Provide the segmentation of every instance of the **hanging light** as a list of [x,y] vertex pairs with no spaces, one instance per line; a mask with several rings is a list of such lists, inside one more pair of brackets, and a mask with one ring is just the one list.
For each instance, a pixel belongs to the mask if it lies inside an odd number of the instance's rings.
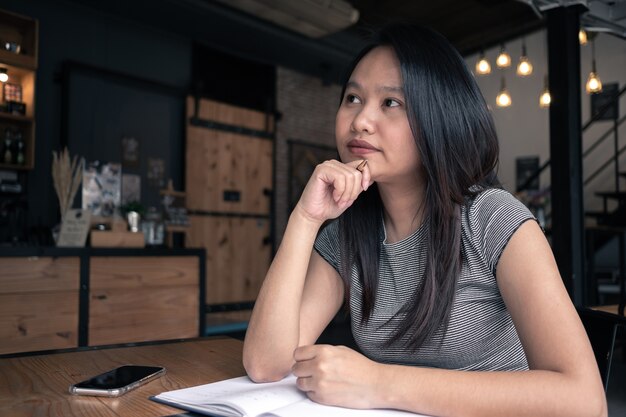
[[596,75],[595,71],[592,70],[589,75],[586,85],[586,90],[587,94],[593,94],[598,93],[602,91],[602,84],[600,78]]
[[602,91],[602,84],[600,79],[597,74],[595,56],[595,39],[591,40],[592,54],[592,69],[587,80],[586,85],[586,90],[587,94],[593,94],[598,93]]
[[7,68],[1,67],[0,68],[0,82],[4,83],[8,81],[9,77],[8,76],[8,72]]
[[539,99],[539,103],[541,108],[548,108],[550,105],[551,101],[551,97],[548,86],[548,75],[545,75],[544,80],[544,87],[541,94]]
[[587,34],[587,33],[584,29],[580,29],[579,32],[579,41],[580,45],[586,45],[588,41]]
[[522,54],[519,62],[517,68],[517,75],[523,77],[531,75],[533,70],[533,67],[527,56],[525,40],[522,40]]
[[485,56],[484,51],[481,50],[481,52],[478,60],[475,67],[476,73],[479,75],[486,75],[491,73],[491,66]]
[[509,107],[512,103],[511,97],[507,89],[506,88],[504,75],[501,79],[501,88],[499,93],[496,98],[496,103],[498,107]]
[[511,58],[509,54],[506,51],[504,44],[502,44],[500,53],[497,58],[496,63],[499,68],[505,68],[510,66],[511,64]]

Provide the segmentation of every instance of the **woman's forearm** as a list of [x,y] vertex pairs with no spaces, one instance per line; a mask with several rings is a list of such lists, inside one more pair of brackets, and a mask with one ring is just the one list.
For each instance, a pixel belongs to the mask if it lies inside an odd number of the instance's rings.
[[269,269],[257,299],[246,335],[243,356],[243,363],[250,377],[258,382],[280,379],[288,373],[293,363],[293,351],[297,347],[299,339],[300,312],[303,290],[308,266],[315,238],[320,226],[316,221],[309,219],[296,208],[291,215],[280,247]]
[[607,411],[604,392],[599,390],[594,378],[583,374],[568,374],[555,371],[539,370],[512,372],[497,372],[459,371],[391,365],[381,365],[380,377],[376,408],[395,408],[443,417],[479,416],[483,417],[496,416],[500,417],[529,416],[606,417]]

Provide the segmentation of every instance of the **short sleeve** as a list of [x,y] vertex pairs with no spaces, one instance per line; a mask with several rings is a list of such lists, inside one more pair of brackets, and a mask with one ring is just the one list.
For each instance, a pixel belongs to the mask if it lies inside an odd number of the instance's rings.
[[329,223],[319,232],[314,244],[314,249],[339,273],[340,255],[340,249],[338,227],[338,221],[335,220]]
[[535,219],[527,207],[507,191],[499,189],[490,189],[482,192],[469,203],[466,214],[469,232],[473,244],[483,256],[494,276],[500,258],[506,246],[513,235],[524,222]]

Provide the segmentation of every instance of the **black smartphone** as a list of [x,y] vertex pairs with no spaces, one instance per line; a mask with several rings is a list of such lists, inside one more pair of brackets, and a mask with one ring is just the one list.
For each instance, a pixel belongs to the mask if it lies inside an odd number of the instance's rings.
[[122,395],[127,392],[156,378],[165,374],[165,367],[156,366],[124,365],[96,376],[89,379],[70,386],[69,393],[76,395],[86,395],[116,397]]

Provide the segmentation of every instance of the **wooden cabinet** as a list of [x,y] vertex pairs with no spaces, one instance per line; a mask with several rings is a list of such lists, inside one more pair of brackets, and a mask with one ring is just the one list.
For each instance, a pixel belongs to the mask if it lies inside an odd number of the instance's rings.
[[[0,169],[32,169],[34,165],[35,127],[35,91],[38,48],[38,21],[31,18],[0,10],[0,72],[4,72],[8,77],[8,81],[0,83],[2,87],[2,102],[0,106]],[[23,105],[25,112],[21,111]]]
[[198,337],[199,301],[198,258],[190,257],[94,257],[90,259],[89,345],[94,345]]
[[205,315],[200,313],[204,307],[204,251],[199,249],[84,249],[62,248],[0,248],[0,355],[15,353],[78,347],[198,337],[204,333]]
[[54,258],[50,257],[9,257],[0,259],[0,354],[24,351],[78,347],[79,297],[79,257]]

